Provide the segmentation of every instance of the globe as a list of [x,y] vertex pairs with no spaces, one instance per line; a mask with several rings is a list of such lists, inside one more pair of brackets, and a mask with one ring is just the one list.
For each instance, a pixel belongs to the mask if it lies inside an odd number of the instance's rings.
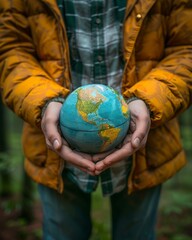
[[117,92],[113,89],[105,85],[99,84],[89,84],[78,88],[69,94],[62,106],[59,119],[61,132],[63,136],[72,148],[82,152],[93,154],[95,153],[99,153],[114,149],[116,147],[122,142],[126,135],[129,127],[130,119],[130,114],[127,103],[125,101],[122,95]]

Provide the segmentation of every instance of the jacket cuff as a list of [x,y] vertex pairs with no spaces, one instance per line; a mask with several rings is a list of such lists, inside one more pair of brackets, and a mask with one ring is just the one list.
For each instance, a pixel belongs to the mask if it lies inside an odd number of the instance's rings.
[[132,97],[127,99],[126,100],[127,105],[128,104],[133,101],[137,100],[141,100],[140,99],[136,97]]
[[46,103],[42,109],[41,114],[41,118],[42,118],[49,103],[54,102],[59,102],[63,104],[65,100],[64,98],[58,97],[57,98],[53,98],[46,102]]

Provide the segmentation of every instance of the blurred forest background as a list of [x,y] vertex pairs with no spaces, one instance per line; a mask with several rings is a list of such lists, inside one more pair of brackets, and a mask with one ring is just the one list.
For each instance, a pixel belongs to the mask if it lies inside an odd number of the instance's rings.
[[[31,181],[25,173],[23,169],[23,163],[24,157],[22,152],[21,141],[22,121],[0,103],[0,240],[42,240],[41,226],[42,220],[42,214],[37,191],[36,184]],[[181,135],[188,159],[188,165],[173,178],[164,184],[159,211],[157,228],[158,240],[192,240],[192,183],[191,179],[192,171],[192,107],[179,118],[181,126]],[[91,240],[110,240],[110,206],[107,198],[102,198],[100,188],[93,195],[93,209],[92,213],[93,221],[93,235]]]

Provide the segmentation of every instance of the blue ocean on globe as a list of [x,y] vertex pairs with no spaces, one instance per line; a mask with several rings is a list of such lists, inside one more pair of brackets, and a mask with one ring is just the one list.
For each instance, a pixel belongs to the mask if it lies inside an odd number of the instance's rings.
[[129,127],[130,119],[130,113],[127,104],[121,94],[120,94],[113,89],[105,85],[99,84],[90,84],[78,88],[68,95],[61,109],[60,116],[60,126],[63,137],[66,139],[70,146],[78,151],[89,153],[99,153],[111,150],[120,144],[126,135]]

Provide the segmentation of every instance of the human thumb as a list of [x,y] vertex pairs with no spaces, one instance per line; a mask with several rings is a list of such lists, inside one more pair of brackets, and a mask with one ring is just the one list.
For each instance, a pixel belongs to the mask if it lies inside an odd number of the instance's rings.
[[55,139],[53,143],[53,146],[55,150],[58,150],[59,149],[61,145],[58,140],[59,139]]
[[132,144],[134,148],[138,148],[140,144],[141,141],[140,140],[137,136],[133,141]]

